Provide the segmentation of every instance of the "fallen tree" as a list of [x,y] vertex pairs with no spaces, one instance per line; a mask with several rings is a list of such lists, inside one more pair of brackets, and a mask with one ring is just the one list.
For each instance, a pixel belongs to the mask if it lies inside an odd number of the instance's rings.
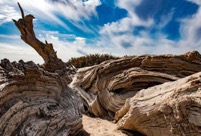
[[108,117],[112,119],[117,111],[122,107],[127,99],[133,97],[136,93],[142,89],[148,88],[157,85],[162,84],[166,82],[178,80],[179,79],[201,71],[201,56],[198,52],[194,51],[181,55],[148,55],[136,57],[122,58],[123,59],[113,60],[107,61],[95,66],[83,68],[78,70],[75,77],[71,83],[71,87],[79,93],[84,102],[85,108],[92,114],[99,117]]
[[124,106],[116,113],[115,118],[118,122],[119,129],[123,129],[127,130],[136,131],[148,136],[190,136],[196,136],[201,135],[201,72],[179,80],[174,82],[170,82],[139,91],[135,96],[130,99],[128,99]]
[[194,136],[201,135],[201,119],[201,101],[200,103],[201,95],[201,73],[196,73],[201,71],[201,56],[198,52],[194,51],[181,55],[148,55],[136,57],[126,58],[115,60],[107,61],[95,66],[79,69],[71,83],[71,87],[79,93],[84,103],[86,111],[95,116],[105,118],[112,120],[115,119],[119,129],[129,131],[135,135],[138,132],[143,135],[152,136],[176,136],[174,135],[183,136],[183,135]]

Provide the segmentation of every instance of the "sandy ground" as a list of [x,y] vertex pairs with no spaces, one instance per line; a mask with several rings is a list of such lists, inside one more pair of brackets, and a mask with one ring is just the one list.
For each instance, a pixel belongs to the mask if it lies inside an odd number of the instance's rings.
[[83,122],[84,130],[88,132],[90,136],[127,136],[127,135],[122,133],[121,131],[117,130],[116,129],[116,124],[112,123],[114,122],[109,122],[109,121],[98,118],[95,118],[89,117],[85,115],[83,115]]

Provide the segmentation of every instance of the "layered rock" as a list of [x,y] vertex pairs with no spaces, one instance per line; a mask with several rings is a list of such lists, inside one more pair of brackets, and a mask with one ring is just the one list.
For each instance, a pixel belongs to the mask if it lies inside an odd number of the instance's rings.
[[180,55],[147,55],[136,57],[128,57],[116,60],[107,61],[95,66],[79,69],[72,83],[71,82],[71,87],[79,93],[83,100],[86,109],[92,114],[96,116],[113,118],[115,114],[124,104],[126,99],[133,97],[139,90],[143,89],[171,81],[174,81],[187,76],[195,73],[201,71],[201,57],[199,53],[195,51]]
[[0,64],[0,136],[23,135],[31,136],[34,135],[41,136],[46,135],[50,136],[61,135],[75,135],[82,130],[82,104],[80,99],[68,86],[66,80],[56,73],[52,73],[45,71],[32,62],[25,63],[21,60],[19,63],[15,63],[11,64],[8,60],[4,59]]
[[148,136],[190,136],[201,136],[201,73],[197,73],[190,76],[176,81],[174,82],[170,82],[139,91],[135,96],[127,100],[125,104],[116,114],[115,118],[118,122],[119,129],[123,129],[127,130],[136,131]]

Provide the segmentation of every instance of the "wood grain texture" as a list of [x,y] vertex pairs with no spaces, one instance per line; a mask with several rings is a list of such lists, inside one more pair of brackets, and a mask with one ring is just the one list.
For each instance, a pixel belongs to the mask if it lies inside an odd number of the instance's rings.
[[50,73],[38,67],[35,63],[31,62],[23,63],[25,62],[11,64],[8,60],[4,59],[0,64],[0,135],[3,136],[21,135],[34,136],[32,135],[40,136],[49,135],[47,136],[64,135],[76,135],[80,131],[82,131],[82,113],[83,109],[82,104],[80,98],[67,86],[67,81],[56,73]]
[[168,82],[163,84],[139,91],[135,96],[127,100],[124,106],[116,113],[115,118],[118,122],[119,129],[122,129],[134,131],[134,130],[148,136],[161,136],[159,135],[168,136],[201,136],[201,73],[197,73],[191,76],[172,82]]
[[75,76],[75,77],[70,86],[79,93],[82,98],[86,108],[90,113],[96,116],[113,119],[115,114],[124,104],[127,99],[133,97],[136,93],[142,89],[144,89],[167,82],[174,81],[187,76],[201,71],[201,57],[199,53],[195,51],[180,55],[147,55],[136,57],[128,57],[116,60],[112,60],[104,62],[98,65],[93,66],[79,69]]
[[34,15],[25,15],[23,10],[18,2],[22,17],[19,21],[13,20],[20,32],[22,40],[36,50],[36,51],[44,60],[44,65],[40,66],[32,62],[24,62],[22,61],[10,63],[7,59],[2,60],[0,64],[0,136],[24,136],[22,135],[31,136],[57,136],[70,135],[74,136],[84,134],[82,123],[82,114],[84,110],[95,116],[117,121],[118,128],[122,130],[128,130],[135,133],[150,136],[181,136],[197,136],[201,135],[201,72],[201,56],[198,52],[194,51],[181,55],[147,55],[132,57],[126,57],[119,59],[106,61],[96,66],[82,68],[78,70],[69,87],[68,84],[76,70],[66,65],[62,60],[58,58],[52,44],[46,41],[44,43],[37,39],[33,27]]

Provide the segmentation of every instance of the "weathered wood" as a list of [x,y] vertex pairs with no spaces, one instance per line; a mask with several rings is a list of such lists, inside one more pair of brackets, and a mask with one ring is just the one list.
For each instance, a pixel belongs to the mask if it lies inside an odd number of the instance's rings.
[[22,8],[18,2],[18,5],[20,9],[22,17],[22,18],[17,21],[15,20],[13,20],[15,24],[19,30],[21,34],[21,39],[26,43],[36,50],[36,51],[43,59],[45,63],[44,65],[44,69],[49,71],[51,72],[55,72],[56,70],[60,70],[65,69],[66,65],[62,60],[58,58],[56,53],[53,48],[53,45],[50,43],[44,43],[37,39],[35,35],[35,33],[33,27],[33,22],[34,16],[30,14],[25,16]]
[[25,135],[30,136],[34,135],[41,136],[72,135],[75,135],[82,130],[82,104],[80,99],[68,86],[66,80],[56,73],[50,73],[40,68],[32,62],[25,63],[21,60],[20,63],[15,63],[11,64],[8,60],[4,59],[0,64],[0,135],[2,136]]
[[22,61],[18,63],[15,62],[11,64],[7,59],[2,60],[0,64],[0,135],[3,136],[26,136],[31,136],[35,135],[40,136],[50,136],[77,135],[83,129],[82,124],[82,117],[83,105],[80,98],[76,94],[73,90],[68,87],[68,84],[71,79],[70,74],[72,74],[71,70],[67,67],[65,63],[57,57],[52,45],[47,42],[47,40],[45,44],[39,40],[35,37],[35,33],[33,29],[33,21],[34,17],[31,15],[25,15],[23,10],[19,3],[18,4],[21,12],[22,18],[17,21],[13,20],[15,24],[20,31],[22,40],[28,44],[36,50],[40,56],[44,59],[45,63],[42,67],[37,65],[31,61],[26,63]]
[[130,99],[128,99],[124,106],[117,112],[115,118],[118,122],[119,129],[122,129],[134,131],[134,130],[148,136],[201,136],[201,73],[197,73],[190,76],[176,81],[174,82],[170,82],[139,91],[135,96]]
[[6,59],[0,63],[0,135],[4,136],[19,135],[34,135],[41,136],[46,135],[50,136],[61,135],[77,135],[82,129],[82,117],[83,103],[87,111],[94,115],[105,118],[114,119],[118,122],[119,129],[125,130],[136,131],[142,134],[150,136],[169,135],[185,135],[194,136],[201,135],[201,113],[201,103],[200,99],[201,89],[201,73],[196,73],[201,71],[201,57],[199,53],[195,51],[180,55],[147,55],[136,57],[128,57],[116,60],[107,61],[95,66],[81,69],[78,71],[71,85],[74,90],[70,89],[67,85],[70,77],[65,63],[57,57],[52,45],[47,42],[43,43],[35,37],[35,33],[33,29],[33,21],[34,17],[30,15],[25,16],[22,8],[18,2],[22,17],[19,21],[13,20],[20,32],[22,40],[35,49],[45,62],[42,68],[32,62],[25,63],[22,61],[12,64]]
[[129,57],[116,60],[107,61],[98,65],[86,68],[79,69],[72,83],[71,82],[71,87],[79,93],[82,98],[86,108],[90,113],[100,117],[108,117],[112,119],[117,111],[122,107],[127,99],[133,97],[139,90],[143,89],[170,81],[174,81],[184,77],[195,73],[201,71],[201,57],[199,53],[195,51],[180,55],[147,55],[136,57]]

